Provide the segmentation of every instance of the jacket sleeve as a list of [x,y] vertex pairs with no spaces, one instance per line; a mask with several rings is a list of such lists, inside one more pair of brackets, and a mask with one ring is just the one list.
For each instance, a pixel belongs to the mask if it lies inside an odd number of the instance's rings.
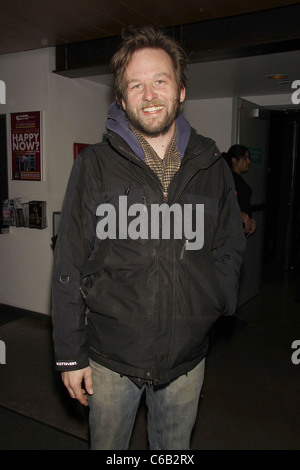
[[223,194],[220,201],[218,221],[213,244],[213,255],[215,258],[215,263],[221,275],[226,294],[227,308],[224,314],[229,315],[234,315],[237,306],[239,285],[241,270],[246,244],[245,236],[242,228],[241,213],[237,201],[235,189],[232,175],[228,166],[224,159],[220,159],[221,170],[221,174],[223,178]]
[[53,335],[56,365],[56,369],[61,371],[81,369],[89,365],[86,343],[85,310],[84,302],[80,292],[80,274],[82,267],[89,257],[92,251],[96,232],[93,207],[94,201],[93,195],[95,184],[95,174],[92,170],[93,150],[89,150],[76,158],[72,169],[63,203],[59,232],[55,246],[52,285],[52,304],[51,308],[53,328]]

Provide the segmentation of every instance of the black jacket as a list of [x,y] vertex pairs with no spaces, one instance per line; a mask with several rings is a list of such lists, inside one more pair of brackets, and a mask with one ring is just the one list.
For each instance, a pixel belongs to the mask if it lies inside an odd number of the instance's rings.
[[233,178],[237,196],[237,201],[240,208],[241,212],[245,212],[251,219],[252,217],[251,200],[252,191],[250,187],[243,178],[242,176],[234,171],[232,171]]
[[[199,250],[191,249],[193,240],[186,237],[186,231],[182,229],[182,236],[174,231],[176,227],[170,211],[170,234],[165,235],[159,222],[159,235],[151,237],[152,209],[166,203],[161,185],[156,175],[144,162],[136,139],[129,130],[120,110],[113,108],[113,116],[108,122],[109,133],[107,141],[86,148],[75,160],[63,205],[60,229],[54,256],[52,315],[57,370],[79,369],[88,366],[88,357],[121,374],[159,384],[164,384],[189,371],[206,356],[208,345],[208,331],[220,315],[234,313],[236,305],[240,270],[245,243],[232,177],[228,166],[219,153],[213,141],[197,134],[181,116],[177,121],[178,146],[183,156],[181,166],[170,184],[167,204],[184,212],[185,205],[189,205],[190,230],[194,229],[199,207],[204,207],[203,245]],[[132,233],[136,234],[146,219],[149,223],[140,238],[134,239]],[[130,210],[121,221],[120,201],[125,202]],[[141,219],[141,206],[147,216]],[[105,230],[109,230],[109,238],[105,238]]]

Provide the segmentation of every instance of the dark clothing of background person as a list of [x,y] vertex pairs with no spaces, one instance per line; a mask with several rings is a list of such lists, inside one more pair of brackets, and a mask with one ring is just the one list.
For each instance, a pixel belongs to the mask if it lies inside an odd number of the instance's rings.
[[249,149],[243,145],[239,144],[235,144],[230,147],[227,153],[222,153],[222,155],[227,162],[231,170],[233,175],[238,203],[241,211],[241,217],[245,235],[247,238],[255,233],[256,229],[256,220],[252,217],[251,200],[252,190],[241,175],[244,173],[248,172],[251,162]]
[[252,217],[251,201],[252,191],[250,187],[246,182],[241,175],[238,174],[234,171],[232,171],[237,197],[238,204],[241,210],[241,212],[245,212],[251,219]]

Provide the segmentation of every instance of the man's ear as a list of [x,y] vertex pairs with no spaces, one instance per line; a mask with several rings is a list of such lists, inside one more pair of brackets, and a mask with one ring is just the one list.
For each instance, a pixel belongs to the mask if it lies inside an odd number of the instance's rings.
[[180,92],[180,103],[183,103],[184,99],[185,101],[186,93],[186,88],[183,86],[182,85]]
[[122,106],[124,110],[125,112],[126,110],[126,104],[123,98],[121,101]]

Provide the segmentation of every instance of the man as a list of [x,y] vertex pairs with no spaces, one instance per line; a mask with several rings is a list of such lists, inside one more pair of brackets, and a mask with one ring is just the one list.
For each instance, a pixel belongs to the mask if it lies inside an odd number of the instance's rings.
[[185,77],[186,57],[178,44],[161,33],[148,27],[129,33],[112,60],[116,89],[116,102],[110,108],[107,121],[108,139],[104,142],[90,147],[77,157],[70,178],[62,210],[60,230],[55,251],[53,283],[53,317],[56,365],[71,396],[90,408],[91,449],[127,449],[141,395],[145,390],[148,409],[148,436],[150,449],[189,449],[191,432],[195,422],[204,373],[204,363],[208,348],[208,332],[218,317],[235,311],[239,273],[245,243],[230,170],[219,154],[214,142],[197,134],[179,112],[185,97]]

